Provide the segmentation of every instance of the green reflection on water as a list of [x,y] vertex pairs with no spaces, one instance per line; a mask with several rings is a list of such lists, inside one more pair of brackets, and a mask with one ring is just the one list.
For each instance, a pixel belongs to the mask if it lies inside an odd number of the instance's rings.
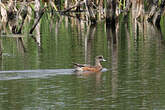
[[[142,23],[134,22],[129,18],[129,23],[125,23],[124,20],[120,22],[115,29],[106,27],[104,23],[98,23],[97,26],[89,26],[83,22],[80,26],[81,21],[72,21],[72,19],[63,18],[51,20],[53,21],[46,20],[47,16],[45,14],[40,25],[40,37],[41,43],[40,47],[30,35],[26,35],[23,39],[26,51],[25,52],[18,38],[1,37],[1,43],[3,50],[3,55],[0,61],[0,66],[1,70],[25,70],[48,69],[64,69],[73,68],[72,62],[87,63],[94,64],[94,56],[101,54],[107,59],[107,62],[103,63],[103,67],[104,67],[110,70],[106,72],[82,76],[77,76],[73,74],[51,76],[39,78],[24,78],[9,80],[0,80],[0,109],[6,110],[10,109],[23,110],[29,110],[33,109],[42,110],[55,110],[53,109],[62,110],[81,110],[88,109],[97,110],[104,109],[102,110],[117,109],[121,110],[126,109],[126,110],[143,109],[165,109],[164,102],[164,93],[165,89],[164,86],[165,60],[164,41],[159,31],[149,24],[143,25]],[[34,36],[38,36],[35,33]],[[28,72],[23,74],[29,74]]]

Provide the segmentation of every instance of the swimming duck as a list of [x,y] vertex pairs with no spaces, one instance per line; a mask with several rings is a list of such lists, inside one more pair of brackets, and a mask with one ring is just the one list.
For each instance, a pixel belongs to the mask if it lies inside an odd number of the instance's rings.
[[95,66],[91,66],[86,64],[80,64],[74,63],[74,64],[76,68],[75,67],[75,72],[83,72],[87,71],[94,72],[98,72],[102,70],[102,66],[100,62],[105,61],[106,61],[103,57],[102,55],[98,55],[100,56],[96,56],[95,59]]

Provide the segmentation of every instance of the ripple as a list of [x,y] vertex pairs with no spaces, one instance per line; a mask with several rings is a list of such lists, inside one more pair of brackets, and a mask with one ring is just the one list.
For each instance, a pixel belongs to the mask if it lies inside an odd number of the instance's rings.
[[69,75],[74,74],[73,71],[73,69],[46,69],[42,70],[25,70],[9,71],[0,71],[0,80],[13,80],[20,79],[35,78],[45,78],[58,75]]

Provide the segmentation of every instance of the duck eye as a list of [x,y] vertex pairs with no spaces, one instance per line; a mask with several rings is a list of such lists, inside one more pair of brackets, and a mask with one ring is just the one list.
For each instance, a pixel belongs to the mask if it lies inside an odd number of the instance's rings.
[[100,56],[99,59],[102,59],[104,57]]

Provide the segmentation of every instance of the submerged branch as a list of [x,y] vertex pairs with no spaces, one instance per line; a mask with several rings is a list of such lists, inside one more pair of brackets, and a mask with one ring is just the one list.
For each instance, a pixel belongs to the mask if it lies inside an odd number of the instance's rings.
[[20,42],[23,49],[23,52],[26,52],[26,49],[22,38],[20,36],[18,39]]
[[36,18],[34,24],[31,29],[29,33],[30,34],[32,34],[35,28],[40,20],[44,13],[46,8],[45,8],[41,9],[41,11],[39,13],[39,17]]

